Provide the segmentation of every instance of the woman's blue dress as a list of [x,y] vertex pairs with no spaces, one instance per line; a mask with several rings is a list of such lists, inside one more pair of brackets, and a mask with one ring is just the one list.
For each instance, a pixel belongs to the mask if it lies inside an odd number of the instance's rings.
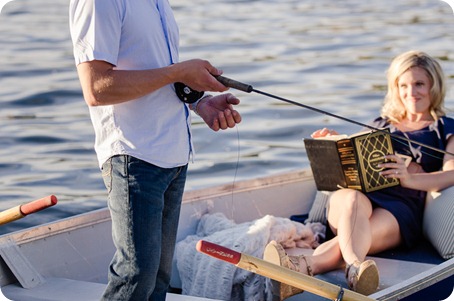
[[[422,222],[426,196],[426,192],[417,190],[410,189],[399,186],[395,186],[372,192],[366,194],[371,201],[374,207],[380,207],[385,209],[392,213],[398,221],[404,247],[412,248],[422,237]],[[370,125],[377,128],[389,128],[391,133],[398,135],[445,151],[448,140],[454,133],[454,119],[445,116],[439,119],[430,125],[420,130],[405,132],[400,131],[386,119],[378,118]],[[401,154],[407,155],[412,157],[412,161],[421,165],[425,172],[432,172],[440,170],[442,167],[444,154],[415,144],[411,144],[406,141],[392,138],[394,151]]]

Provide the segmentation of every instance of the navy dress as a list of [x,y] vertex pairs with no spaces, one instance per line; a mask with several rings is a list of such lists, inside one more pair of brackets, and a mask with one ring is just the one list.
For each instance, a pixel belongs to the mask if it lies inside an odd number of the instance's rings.
[[[426,192],[417,190],[410,189],[399,186],[395,186],[365,194],[371,201],[374,207],[380,207],[385,209],[392,213],[398,221],[402,238],[403,244],[406,248],[411,248],[421,239],[423,214],[425,204]],[[422,129],[408,132],[401,132],[386,119],[379,117],[371,125],[377,128],[389,128],[392,134],[403,136],[410,139],[445,151],[448,139],[454,134],[454,119],[447,117],[442,117],[430,125]],[[415,144],[409,145],[411,143],[404,141],[397,141],[393,138],[393,145],[395,152],[406,155],[411,156],[413,161],[421,165],[425,172],[433,172],[441,169],[443,162],[443,153],[438,152]]]

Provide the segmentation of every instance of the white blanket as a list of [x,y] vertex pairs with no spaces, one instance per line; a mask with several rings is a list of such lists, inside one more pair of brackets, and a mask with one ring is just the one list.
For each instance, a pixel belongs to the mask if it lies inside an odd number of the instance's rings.
[[239,252],[262,258],[265,247],[269,241],[274,240],[281,243],[284,247],[288,248],[297,246],[303,248],[314,248],[318,245],[317,238],[319,233],[314,233],[313,229],[324,232],[322,224],[306,225],[283,218],[268,215],[255,221],[240,224],[236,224],[220,213],[203,215],[198,226],[197,233],[179,242],[176,247],[176,261],[182,283],[183,294],[188,295],[224,300],[269,300],[270,296],[264,277],[258,275],[196,251],[196,243],[201,239],[218,244]]

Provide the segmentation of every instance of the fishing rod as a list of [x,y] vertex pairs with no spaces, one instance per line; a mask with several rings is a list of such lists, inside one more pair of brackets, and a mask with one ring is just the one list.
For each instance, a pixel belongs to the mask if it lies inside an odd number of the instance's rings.
[[282,101],[301,107],[323,114],[351,123],[377,131],[385,133],[389,135],[396,140],[399,140],[399,142],[404,141],[418,145],[437,152],[454,156],[454,153],[439,149],[431,146],[405,137],[390,133],[389,132],[354,120],[338,115],[307,105],[288,99],[275,95],[262,91],[255,89],[252,85],[244,83],[222,76],[215,76],[216,79],[225,86],[239,90],[248,93],[254,92],[262,95]]

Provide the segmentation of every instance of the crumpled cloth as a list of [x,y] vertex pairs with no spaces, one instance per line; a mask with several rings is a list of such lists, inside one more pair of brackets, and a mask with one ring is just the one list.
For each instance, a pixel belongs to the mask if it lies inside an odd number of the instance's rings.
[[211,257],[196,250],[196,243],[201,239],[218,244],[238,252],[262,258],[266,245],[272,240],[279,242],[286,248],[296,247],[305,248],[315,248],[320,244],[317,240],[320,235],[319,231],[324,232],[324,226],[318,223],[305,225],[286,218],[276,217],[268,215],[254,221],[237,224],[220,213],[203,215],[198,225],[196,234],[192,235],[177,243],[175,257],[176,262],[182,283],[182,294],[215,299],[236,301],[241,300],[271,300],[271,292],[266,283],[266,278],[248,271],[238,268],[234,265]]

